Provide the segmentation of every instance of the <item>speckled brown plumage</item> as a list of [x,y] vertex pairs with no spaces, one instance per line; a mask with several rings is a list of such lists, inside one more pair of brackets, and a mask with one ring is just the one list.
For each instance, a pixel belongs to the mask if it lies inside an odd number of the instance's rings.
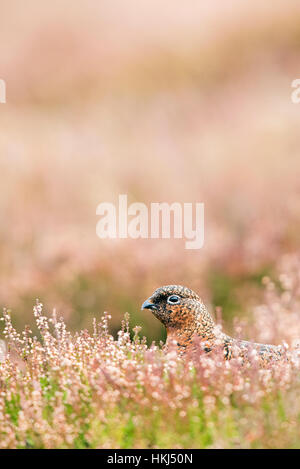
[[225,360],[234,357],[242,357],[244,361],[248,361],[250,352],[255,350],[262,366],[271,359],[278,360],[284,355],[282,347],[278,346],[253,343],[232,338],[223,333],[216,327],[212,318],[206,307],[199,296],[194,292],[186,287],[177,285],[169,285],[158,288],[142,305],[142,309],[150,309],[157,318],[163,323],[167,330],[167,347],[171,341],[177,343],[180,354],[184,355],[189,350],[194,347],[195,343],[200,341],[202,348],[209,353],[218,348],[223,348]]

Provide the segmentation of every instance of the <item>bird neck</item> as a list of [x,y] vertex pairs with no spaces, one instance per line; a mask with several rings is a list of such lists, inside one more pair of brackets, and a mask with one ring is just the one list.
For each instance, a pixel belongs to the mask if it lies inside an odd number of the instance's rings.
[[185,348],[189,346],[197,336],[197,339],[204,343],[207,342],[212,345],[216,341],[218,336],[214,322],[211,316],[203,304],[203,308],[199,311],[191,318],[188,319],[185,324],[181,324],[180,328],[175,327],[171,327],[167,328],[167,342],[170,343],[176,341],[177,345]]

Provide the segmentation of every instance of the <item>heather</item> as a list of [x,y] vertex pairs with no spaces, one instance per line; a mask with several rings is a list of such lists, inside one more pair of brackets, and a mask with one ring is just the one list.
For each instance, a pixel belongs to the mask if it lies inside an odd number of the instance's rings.
[[[141,338],[141,327],[135,326],[131,331],[128,313],[122,322],[122,326],[115,339],[109,332],[109,315],[105,313],[99,321],[94,318],[92,331],[84,330],[71,334],[62,318],[57,317],[55,310],[50,316],[45,315],[42,303],[36,302],[33,312],[40,338],[34,337],[28,327],[21,334],[13,327],[11,315],[5,310],[2,318],[8,351],[0,366],[0,431],[2,448],[270,448],[300,448],[299,432],[300,406],[297,397],[300,390],[297,343],[293,342],[290,351],[288,343],[282,342],[286,352],[296,350],[293,359],[270,362],[262,369],[254,350],[248,364],[238,357],[226,362],[221,349],[207,355],[200,347],[184,359],[179,356],[175,344],[167,350],[154,344],[148,347],[145,338]],[[278,328],[285,324],[284,337],[291,342],[294,336],[294,324],[287,325],[291,317],[299,323],[299,314],[294,309],[300,298],[299,279],[284,273],[277,288],[268,277],[263,280],[267,287],[265,304],[257,307],[256,312],[272,330],[272,315],[281,309],[280,321],[276,321]],[[236,328],[236,333],[243,331],[241,326]]]

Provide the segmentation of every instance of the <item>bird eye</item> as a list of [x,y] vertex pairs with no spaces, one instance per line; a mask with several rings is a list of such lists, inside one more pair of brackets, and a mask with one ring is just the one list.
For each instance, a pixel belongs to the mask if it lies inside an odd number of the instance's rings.
[[176,295],[171,295],[173,296],[168,297],[167,302],[170,304],[178,304],[180,301],[180,297]]

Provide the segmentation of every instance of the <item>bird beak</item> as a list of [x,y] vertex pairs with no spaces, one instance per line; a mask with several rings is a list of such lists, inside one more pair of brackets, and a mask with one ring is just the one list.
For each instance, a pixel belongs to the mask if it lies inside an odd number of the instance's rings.
[[146,300],[142,305],[141,309],[144,310],[144,309],[157,310],[157,306],[149,301],[150,300]]

